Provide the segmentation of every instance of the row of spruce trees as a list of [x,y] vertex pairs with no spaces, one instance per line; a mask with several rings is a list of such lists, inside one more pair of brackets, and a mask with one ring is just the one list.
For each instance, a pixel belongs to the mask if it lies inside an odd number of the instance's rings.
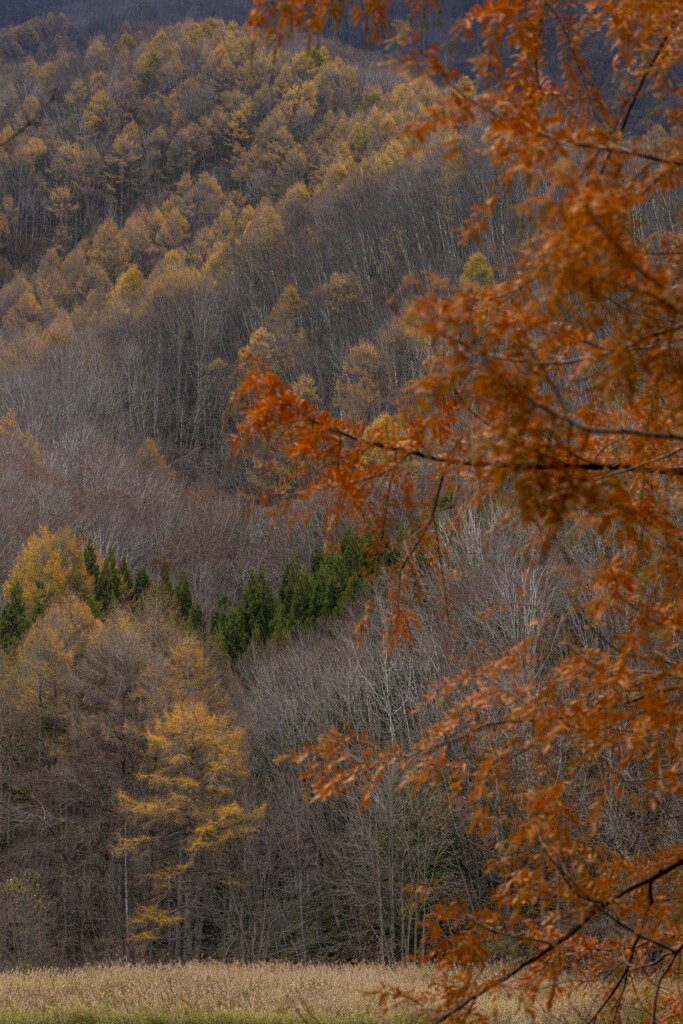
[[232,659],[236,659],[254,642],[264,642],[270,639],[284,640],[295,628],[335,614],[358,592],[371,566],[368,545],[350,528],[344,533],[338,548],[325,552],[321,549],[315,550],[308,570],[296,557],[287,563],[275,595],[264,572],[251,570],[238,603],[231,603],[223,597],[212,621],[212,631]]

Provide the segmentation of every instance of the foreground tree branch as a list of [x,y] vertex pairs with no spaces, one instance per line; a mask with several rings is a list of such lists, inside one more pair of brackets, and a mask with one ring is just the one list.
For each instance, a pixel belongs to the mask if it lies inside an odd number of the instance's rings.
[[[251,23],[279,42],[291,30],[315,35],[347,13],[418,74],[440,80],[443,96],[413,133],[418,145],[433,137],[449,158],[457,158],[459,132],[479,133],[481,155],[514,195],[524,227],[515,264],[474,280],[466,275],[414,300],[405,319],[425,344],[421,371],[386,418],[373,424],[345,422],[299,397],[274,376],[256,370],[242,379],[235,393],[243,414],[233,443],[248,457],[284,457],[291,469],[290,488],[302,499],[324,497],[331,527],[353,516],[374,534],[378,550],[393,553],[394,587],[388,637],[406,644],[419,628],[421,574],[443,566],[442,535],[464,529],[463,509],[494,507],[534,528],[527,564],[554,565],[558,551],[591,551],[556,564],[570,578],[585,629],[558,623],[551,650],[540,649],[538,636],[551,619],[544,609],[493,660],[472,649],[469,668],[437,682],[426,701],[440,713],[411,749],[378,746],[341,728],[294,754],[315,799],[355,793],[367,807],[379,780],[392,771],[407,793],[443,788],[472,831],[495,839],[486,898],[471,906],[433,896],[425,923],[424,956],[441,969],[426,998],[436,1022],[485,1019],[492,991],[510,992],[529,1008],[541,996],[551,1005],[569,970],[596,988],[594,1020],[617,1018],[633,989],[654,1023],[673,1024],[681,1015],[672,976],[681,956],[680,925],[683,908],[682,836],[677,822],[682,797],[683,700],[679,681],[683,611],[680,586],[683,413],[683,351],[679,337],[683,292],[679,262],[662,254],[682,250],[676,229],[665,240],[642,238],[634,227],[640,207],[667,199],[679,211],[683,178],[682,94],[683,2],[602,0],[580,5],[488,0],[450,28],[455,58],[421,41],[419,29],[391,34],[389,5],[385,1],[273,3],[255,3]],[[490,194],[461,229],[462,245],[484,245],[498,195]],[[638,836],[652,838],[626,843],[611,831],[615,803],[630,808]],[[477,35],[475,83],[459,81],[458,43]],[[512,965],[497,969],[493,935],[506,936]],[[417,0],[406,7],[410,26],[436,9]],[[603,70],[586,58],[592,45],[610,54]],[[660,128],[650,132],[644,111],[657,118]],[[415,589],[401,584],[410,567]]]

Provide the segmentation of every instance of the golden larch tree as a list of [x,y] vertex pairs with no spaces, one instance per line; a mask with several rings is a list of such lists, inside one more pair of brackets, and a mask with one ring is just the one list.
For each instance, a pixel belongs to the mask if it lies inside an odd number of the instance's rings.
[[42,525],[38,532],[30,536],[22,547],[3,586],[3,593],[7,598],[15,582],[21,583],[25,603],[31,612],[38,608],[43,608],[56,595],[69,592],[87,599],[93,595],[93,582],[85,564],[82,543],[70,529],[64,528],[52,532]]
[[145,735],[146,768],[136,774],[140,789],[134,794],[120,793],[120,809],[135,828],[118,842],[119,852],[133,858],[145,856],[150,898],[138,907],[130,922],[134,940],[151,943],[168,929],[172,936],[171,947],[176,958],[188,959],[201,944],[197,885],[207,872],[199,869],[202,861],[231,841],[247,837],[257,830],[265,808],[248,811],[238,802],[234,790],[247,776],[244,734],[231,715],[211,712],[200,700],[178,702],[152,722]]

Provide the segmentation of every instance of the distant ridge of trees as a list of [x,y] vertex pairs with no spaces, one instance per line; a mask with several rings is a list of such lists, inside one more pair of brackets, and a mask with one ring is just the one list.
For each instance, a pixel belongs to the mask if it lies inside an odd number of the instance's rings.
[[9,0],[5,0],[0,9],[0,26],[18,25],[35,17],[41,17],[51,13],[63,13],[81,27],[90,31],[111,31],[127,21],[132,25],[163,25],[187,18],[217,17],[245,21],[250,5],[244,0],[110,0]]
[[[18,25],[35,17],[63,13],[80,28],[89,32],[112,32],[126,22],[133,27],[146,27],[163,26],[187,19],[219,18],[227,21],[234,20],[241,24],[247,20],[251,4],[246,0],[110,0],[5,0],[0,10],[0,27]],[[444,43],[448,21],[462,16],[473,4],[475,0],[452,0],[442,7],[449,15],[448,19],[436,18],[428,34],[433,42]],[[334,36],[341,42],[361,48],[374,47],[365,32],[352,24],[349,17],[344,15],[337,29],[324,31],[326,37]],[[405,17],[405,4],[398,1],[395,5],[396,20]]]

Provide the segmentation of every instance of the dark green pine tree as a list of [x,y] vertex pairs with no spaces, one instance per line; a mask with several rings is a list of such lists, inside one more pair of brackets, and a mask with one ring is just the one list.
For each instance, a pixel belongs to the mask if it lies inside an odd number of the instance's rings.
[[311,602],[312,592],[313,586],[311,576],[304,570],[302,570],[295,582],[292,595],[290,610],[290,616],[292,624],[303,624],[312,621]]
[[96,550],[92,540],[88,540],[84,549],[84,559],[87,571],[96,581],[99,574],[99,563]]
[[291,606],[291,602],[296,582],[300,574],[305,571],[298,558],[294,558],[289,561],[285,567],[278,591],[278,599],[287,611]]
[[217,609],[214,613],[211,620],[211,633],[217,636],[220,634],[225,616],[231,605],[226,596],[221,596],[218,601]]
[[345,567],[348,573],[349,577],[361,574],[365,563],[365,545],[361,539],[353,529],[349,528],[343,534],[340,545],[340,553]]
[[175,589],[173,594],[175,607],[178,614],[183,619],[188,620],[192,609],[192,596],[188,580],[184,571],[181,572],[178,584]]
[[349,529],[344,534],[340,546],[340,551],[347,576],[345,591],[345,598],[351,598],[361,589],[366,578],[372,570],[373,556],[371,552],[370,537],[361,538],[353,530]]
[[289,613],[285,608],[282,602],[278,599],[276,603],[276,607],[271,626],[271,636],[278,641],[283,641],[288,637],[292,626]]
[[246,650],[250,641],[250,633],[248,629],[240,606],[230,605],[216,616],[214,620],[214,631],[230,658],[234,660]]
[[168,564],[165,560],[161,565],[160,569],[159,586],[160,592],[172,602],[173,600],[173,586],[170,576]]
[[248,636],[257,640],[266,640],[270,636],[272,622],[275,612],[275,601],[267,578],[262,570],[255,571],[251,569],[244,588],[239,606],[244,618]]
[[31,619],[23,597],[23,589],[20,581],[16,579],[10,590],[7,602],[0,613],[0,645],[6,650],[12,650],[20,641],[31,625]]
[[187,621],[189,626],[193,629],[199,631],[203,630],[205,624],[203,612],[199,606],[195,604],[193,604],[189,612]]
[[147,571],[143,566],[137,571],[133,587],[133,598],[137,599],[147,590],[151,583],[151,580]]
[[[45,602],[39,594],[35,599],[33,607],[31,610],[30,615],[31,621],[35,621],[45,610]],[[42,581],[37,581],[37,588],[40,589],[44,586]]]
[[118,568],[121,584],[122,592],[128,599],[132,595],[134,588],[134,583],[125,558],[124,556],[120,562]]
[[121,592],[121,578],[116,563],[113,551],[109,549],[101,568],[95,584],[95,603],[102,614],[107,611],[120,600]]
[[324,557],[324,553],[322,547],[317,546],[314,550],[311,557],[310,569],[311,575],[315,575],[317,572]]
[[329,552],[322,557],[314,576],[310,602],[310,616],[315,619],[332,615],[341,605],[345,596],[348,577],[342,556]]
[[310,596],[310,581],[306,570],[296,557],[289,561],[285,568],[278,592],[278,604],[277,621],[278,637],[282,635],[283,626],[287,631],[296,623],[307,621],[308,613],[308,603]]

